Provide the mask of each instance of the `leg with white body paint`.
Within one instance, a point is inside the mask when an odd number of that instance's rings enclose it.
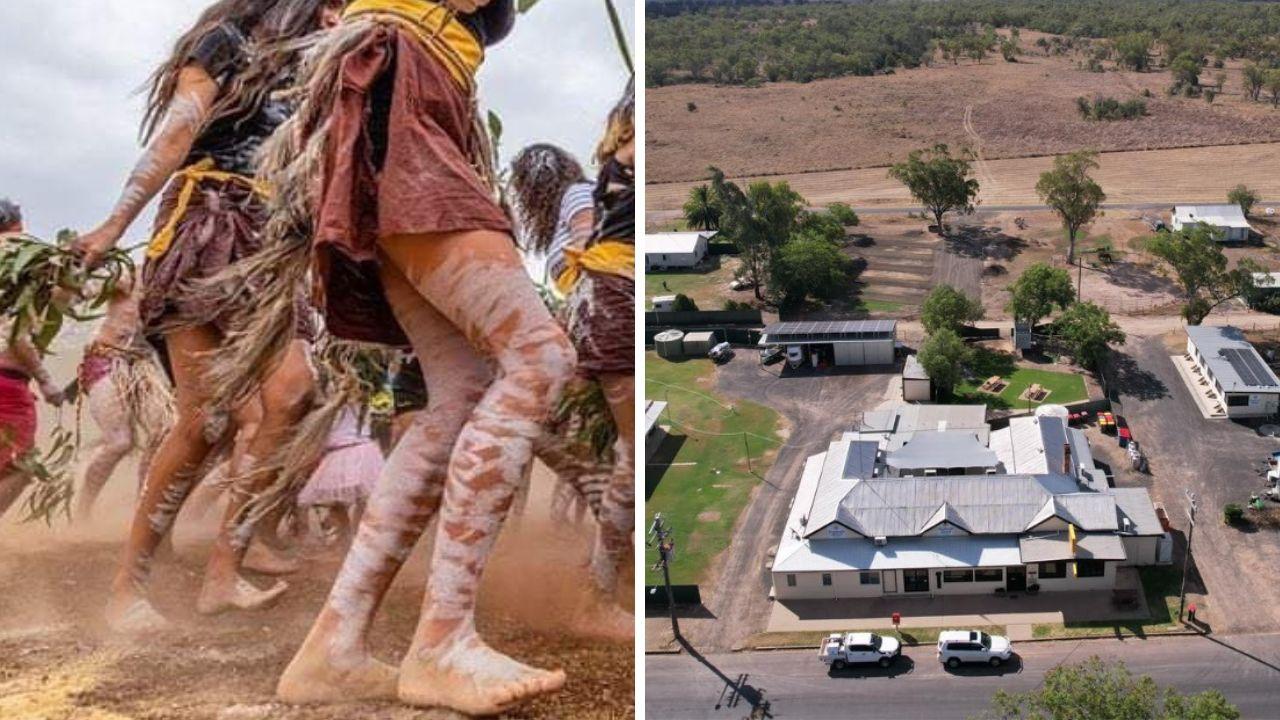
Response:
[[[273,603],[289,587],[281,580],[267,590],[259,590],[241,576],[239,571],[254,533],[254,524],[243,518],[241,510],[254,493],[269,485],[275,479],[270,473],[253,471],[258,458],[268,457],[284,440],[305,414],[312,401],[314,381],[306,343],[299,340],[293,342],[280,364],[263,381],[260,393],[262,420],[252,438],[247,452],[240,458],[246,473],[230,490],[230,500],[221,529],[211,554],[197,606],[200,613],[211,614],[237,609],[259,609]],[[274,574],[284,574],[297,569],[290,564],[285,564],[281,565]],[[256,559],[263,560],[260,552]]]
[[[166,623],[146,599],[152,560],[161,541],[169,534],[178,513],[191,490],[198,483],[200,470],[215,446],[206,435],[206,409],[210,399],[203,394],[201,379],[203,354],[217,348],[220,342],[219,334],[209,326],[179,330],[166,335],[176,387],[177,414],[175,423],[158,449],[136,508],[124,553],[113,583],[106,610],[107,623],[116,631],[146,631],[163,627]]]
[[[430,390],[428,409],[414,413],[391,452],[365,509],[354,540],[325,605],[308,636],[279,682],[278,695],[288,702],[329,702],[396,697],[397,670],[372,658],[367,645],[368,632],[386,591],[439,507],[452,448],[462,428],[492,380],[487,362],[476,354],[462,334],[421,297],[394,267],[386,264],[382,273],[386,295],[414,346],[427,352],[422,372]]]
[[[135,447],[133,423],[127,403],[120,393],[119,386],[109,376],[98,381],[88,393],[88,405],[91,417],[101,433],[83,473],[76,513],[77,519],[82,521],[88,518],[98,497],[118,465]]]
[[[597,629],[599,634],[621,639],[634,638],[634,617],[617,604],[615,597],[618,587],[620,568],[632,558],[634,549],[635,474],[634,467],[634,403],[635,381],[631,375],[606,375],[599,378],[618,431],[618,439],[615,445],[615,464],[609,485],[605,492],[598,516],[597,538],[591,557],[591,572],[600,604],[597,619],[583,627]]]
[[[531,462],[533,443],[541,434],[551,408],[572,376],[575,356],[572,346],[537,294],[508,235],[477,231],[444,235],[399,237],[382,240],[381,247],[419,294],[464,334],[473,347],[496,363],[496,377],[462,429],[451,457],[422,616],[412,645],[401,666],[399,699],[415,705],[445,707],[475,715],[497,714],[539,694],[559,689],[566,679],[562,671],[548,672],[527,666],[488,647],[477,634],[474,621],[476,590],[494,543]],[[421,348],[420,357],[429,357],[430,348]]]

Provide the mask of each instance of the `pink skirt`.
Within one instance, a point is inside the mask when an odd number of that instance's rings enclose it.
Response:
[[[384,457],[377,443],[369,440],[336,448],[327,452],[298,498],[298,504],[305,506],[336,505],[350,505],[368,498],[382,470]]]

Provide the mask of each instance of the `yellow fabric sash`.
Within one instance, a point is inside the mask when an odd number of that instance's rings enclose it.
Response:
[[[177,202],[166,223],[153,237],[148,246],[146,254],[148,259],[158,259],[167,253],[175,237],[177,228],[189,208],[192,199],[200,183],[207,180],[217,182],[241,182],[265,199],[269,194],[265,186],[250,177],[228,172],[216,170],[214,162],[211,158],[207,158],[176,173],[173,178],[184,180]]]
[[[343,19],[369,16],[378,20],[394,22],[413,34],[427,51],[440,60],[463,89],[469,91],[473,88],[475,76],[484,58],[484,49],[475,36],[457,17],[454,11],[440,4],[426,0],[355,0],[344,10]]]
[[[630,279],[635,278],[635,247],[633,243],[610,240],[604,240],[583,251],[568,248],[565,252],[567,267],[556,279],[556,287],[562,294],[567,295],[580,283],[582,270],[611,274]]]

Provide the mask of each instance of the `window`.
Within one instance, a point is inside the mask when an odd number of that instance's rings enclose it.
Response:
[[[1076,573],[1078,577],[1101,577],[1105,575],[1105,563],[1101,561],[1091,560],[1078,560],[1076,563]]]
[[[860,571],[860,585],[876,585],[880,584],[880,573],[877,571]]]
[[[1227,405],[1230,407],[1241,407],[1249,405],[1249,396],[1240,394],[1229,394],[1227,397]]]
[[[796,574],[787,574],[786,578],[787,586],[790,587],[796,587],[797,583]]]
[[[973,582],[974,578],[974,574],[973,570],[965,569],[959,570],[943,570],[943,580],[947,583]]]
[[[832,586],[832,575],[828,573],[824,573],[822,576],[822,586]]]
[[[979,569],[974,570],[974,580],[977,582],[1003,582],[1003,570],[999,568],[991,569]]]
[[[1060,562],[1044,562],[1039,564],[1039,575],[1040,579],[1060,579],[1066,577],[1066,562],[1058,561]]]

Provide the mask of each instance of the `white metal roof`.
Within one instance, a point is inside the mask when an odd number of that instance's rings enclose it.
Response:
[[[788,548],[788,553],[784,555],[781,548],[773,567],[774,572],[825,572],[851,570],[879,570],[884,569],[992,567],[1021,564],[1021,554],[1017,538],[1010,536],[957,536],[942,538],[893,538],[885,546],[877,546],[869,539],[822,540],[805,543]]]
[[[1020,538],[1019,543],[1022,563],[1028,563],[1073,560],[1104,560],[1121,561],[1127,558],[1121,537],[1110,533],[1078,533],[1076,547],[1073,554],[1070,544],[1069,534],[1065,530],[1051,533],[1036,534]]]
[[[1280,393],[1280,379],[1246,339],[1239,329],[1232,327],[1188,326],[1186,330],[1188,336],[1205,360],[1209,370],[1225,392]]]
[[[917,432],[912,440],[899,449],[886,455],[886,463],[889,467],[912,470],[916,469],[973,468],[995,468],[998,462],[996,454],[982,444],[971,431]]]
[[[716,232],[672,232],[666,233],[646,234],[644,240],[645,254],[687,254],[695,252],[700,239],[704,238],[709,239],[717,234]]]
[[[1240,206],[1235,204],[1224,205],[1180,205],[1175,207],[1173,221],[1181,225],[1188,224],[1203,223],[1216,227],[1245,228],[1251,228]]]
[[[916,355],[909,355],[906,359],[903,372],[903,378],[913,380],[922,380],[929,381],[930,377],[919,361]]]
[[[1130,519],[1129,532],[1138,535],[1162,535],[1164,531],[1155,512],[1153,504],[1148,490],[1144,488],[1117,488],[1112,491],[1121,517]]]
[[[646,404],[646,434],[653,429],[658,422],[662,413],[664,412],[668,404],[661,401],[648,401]]]

